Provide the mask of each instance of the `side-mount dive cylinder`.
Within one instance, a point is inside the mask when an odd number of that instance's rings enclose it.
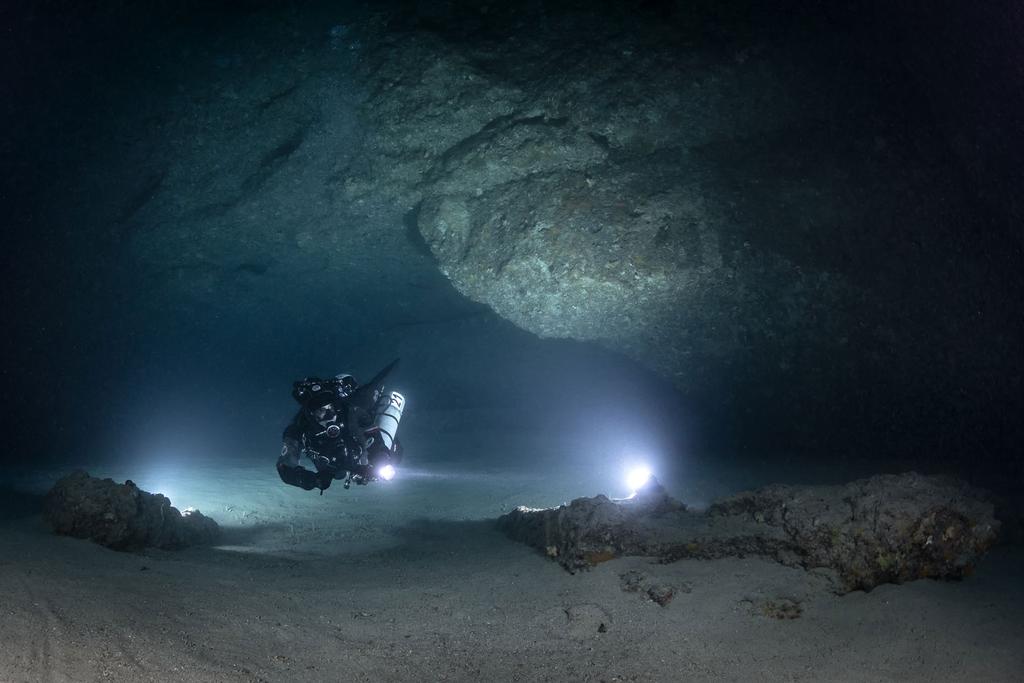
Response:
[[[398,392],[392,391],[384,409],[377,414],[374,423],[382,443],[388,450],[392,449],[404,408],[405,400],[404,396]]]

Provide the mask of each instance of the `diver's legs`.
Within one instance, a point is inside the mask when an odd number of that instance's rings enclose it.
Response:
[[[321,486],[321,479],[317,474],[299,466],[300,450],[298,441],[286,437],[283,441],[281,453],[277,461],[277,470],[282,481],[287,484],[307,490],[312,490],[316,488],[327,488]]]
[[[316,488],[320,488],[320,479],[315,473],[298,466],[294,467],[278,464],[277,469],[280,477],[283,482],[287,484],[299,487],[305,490],[312,490]]]

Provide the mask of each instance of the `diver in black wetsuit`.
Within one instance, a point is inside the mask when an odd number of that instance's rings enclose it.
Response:
[[[396,360],[365,385],[359,386],[350,374],[341,374],[329,379],[308,378],[294,383],[293,396],[302,406],[284,432],[281,453],[277,461],[277,470],[283,482],[307,490],[320,489],[321,493],[336,479],[344,479],[346,489],[351,483],[364,484],[375,479],[390,479],[394,472],[394,467],[401,459],[401,446],[394,436],[404,407],[404,398],[396,392],[384,393],[382,379],[396,365]],[[314,472],[298,464],[302,455],[309,457],[315,468]]]

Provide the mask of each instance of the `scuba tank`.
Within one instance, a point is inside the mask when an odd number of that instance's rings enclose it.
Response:
[[[374,426],[382,443],[388,450],[392,450],[399,423],[404,409],[405,399],[402,394],[392,391],[383,409],[378,412],[374,422]]]

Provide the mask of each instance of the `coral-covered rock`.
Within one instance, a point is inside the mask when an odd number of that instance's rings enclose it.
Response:
[[[150,547],[173,549],[216,542],[220,531],[216,522],[197,511],[188,510],[183,515],[166,496],[142,491],[130,480],[120,485],[109,479],[94,478],[82,471],[77,471],[58,481],[45,497],[44,516],[56,533],[90,540],[113,549],[128,550]]]
[[[572,572],[624,555],[654,556],[666,561],[688,558],[710,559],[730,556],[763,555],[789,565],[832,570],[837,578],[837,591],[844,592],[923,578],[959,579],[969,574],[978,558],[994,543],[1000,525],[985,493],[956,480],[912,474],[878,476],[839,486],[772,486],[719,501],[705,513],[694,513],[667,497],[659,486],[635,498],[617,501],[601,496],[578,499],[558,508],[538,510],[520,508],[502,517],[498,523],[511,537],[543,550]]]

